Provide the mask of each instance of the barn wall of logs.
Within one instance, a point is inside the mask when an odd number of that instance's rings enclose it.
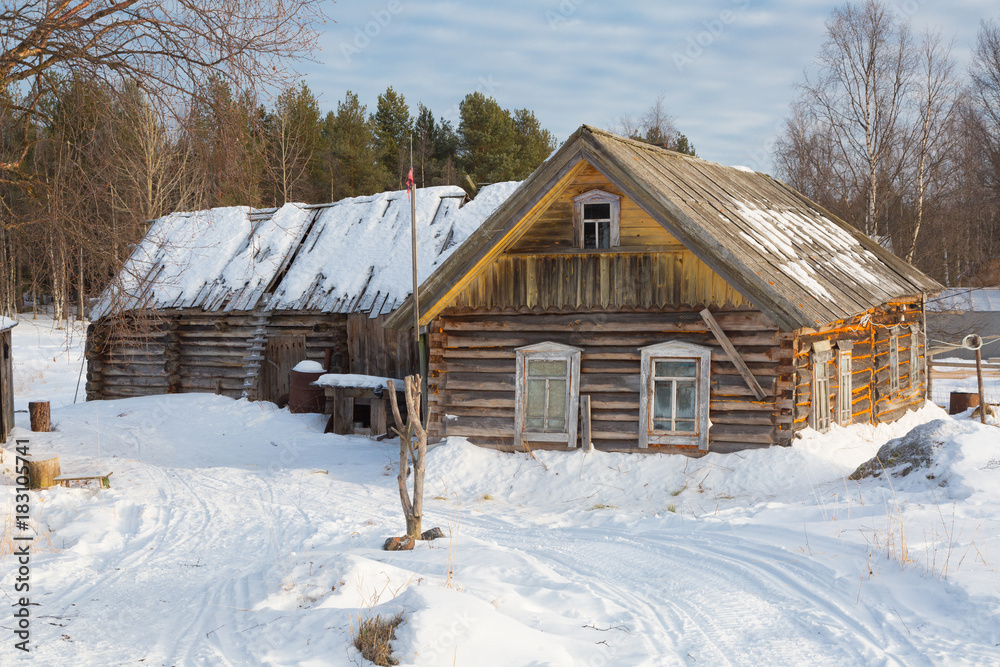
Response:
[[[795,413],[794,430],[799,431],[809,427],[813,406],[813,370],[812,357],[813,345],[818,341],[829,341],[835,351],[840,341],[850,341],[852,345],[852,423],[879,423],[895,421],[909,410],[920,408],[924,400],[927,384],[925,338],[922,327],[923,308],[918,299],[889,304],[846,322],[833,324],[815,331],[800,331],[795,338]],[[895,331],[898,338],[898,359],[899,389],[891,390],[890,369],[890,339]],[[831,414],[841,389],[834,356],[829,363]],[[911,348],[917,346],[917,368],[911,366]]]
[[[152,314],[135,314],[103,319],[89,326],[87,342],[87,399],[92,400],[171,393],[206,392],[239,397],[243,388],[244,358],[257,325],[252,313],[207,313],[195,311],[160,311]],[[328,352],[331,356],[331,368],[345,373],[348,367],[347,317],[343,315],[276,313],[269,318],[266,329],[269,340],[282,336],[301,337],[304,341],[305,358],[324,363]]]
[[[782,335],[763,313],[744,310],[714,311],[715,317],[767,394],[764,400],[757,400],[696,309],[663,312],[588,311],[575,313],[541,312],[490,312],[449,309],[433,322],[430,331],[430,371],[429,402],[432,409],[431,437],[463,436],[480,445],[513,447],[515,400],[515,349],[549,340],[582,348],[580,394],[591,397],[593,443],[601,450],[632,450],[638,446],[641,348],[673,339],[712,347],[710,413],[710,451],[723,451],[788,443],[792,436],[794,355],[791,338]]]

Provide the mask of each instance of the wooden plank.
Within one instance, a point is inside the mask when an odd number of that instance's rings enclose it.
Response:
[[[589,394],[580,395],[581,438],[581,445],[584,450],[592,452],[594,448],[591,436],[592,429],[591,410],[591,403]]]
[[[709,310],[706,307],[700,314],[726,352],[728,357],[736,367],[758,399],[762,400],[766,397],[766,393],[749,369],[744,361]]]

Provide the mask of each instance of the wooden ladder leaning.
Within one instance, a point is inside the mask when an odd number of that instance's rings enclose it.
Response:
[[[241,398],[253,400],[259,381],[262,366],[264,361],[267,342],[267,333],[266,329],[269,319],[268,313],[257,311],[255,319],[255,329],[253,335],[248,341],[248,346],[243,358],[244,380]]]

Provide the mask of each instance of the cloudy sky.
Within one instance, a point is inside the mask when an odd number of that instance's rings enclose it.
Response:
[[[457,125],[459,101],[468,93],[477,90],[492,96],[505,108],[531,108],[560,143],[583,123],[611,129],[623,114],[638,115],[662,93],[679,129],[689,137],[701,157],[727,164],[739,164],[770,171],[770,148],[800,79],[824,40],[826,17],[842,3],[811,0],[710,0],[698,2],[638,0],[342,0],[327,7],[331,21],[322,37],[317,62],[299,67],[324,109],[331,109],[351,89],[373,110],[377,96],[390,85],[403,94],[413,110],[419,101]],[[887,0],[919,32],[932,28],[955,40],[954,56],[965,65],[982,18],[1000,18],[997,0]]]

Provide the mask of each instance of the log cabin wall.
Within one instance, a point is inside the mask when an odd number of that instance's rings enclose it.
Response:
[[[544,312],[491,312],[452,308],[444,312],[430,327],[430,370],[429,401],[432,410],[431,437],[463,436],[480,445],[513,447],[515,400],[515,348],[551,340],[582,348],[580,394],[591,396],[592,436],[596,448],[604,450],[632,450],[638,446],[641,347],[674,340],[712,347],[710,414],[710,451],[725,451],[788,443],[792,436],[792,391],[793,359],[792,340],[779,334],[778,328],[759,312],[733,309],[715,311],[714,315],[766,392],[764,401],[757,400],[695,309],[681,309],[668,312],[632,312],[605,310],[571,313]]]
[[[14,425],[13,377],[12,356],[12,333],[10,329],[0,331],[0,443],[6,442],[8,434]]]
[[[798,432],[810,426],[813,413],[813,345],[818,341],[829,341],[835,352],[841,342],[852,342],[851,358],[852,370],[851,423],[877,424],[896,420],[909,410],[918,409],[923,403],[927,387],[925,338],[922,332],[922,307],[919,300],[907,300],[888,304],[848,321],[813,331],[801,331],[787,336],[794,339],[795,359],[795,413],[794,430]],[[835,353],[829,364],[831,414],[834,414],[837,398],[841,389]],[[898,343],[898,389],[892,389],[890,355],[890,340],[895,333]],[[911,347],[916,345],[916,355],[911,355]],[[918,361],[915,368],[911,362],[914,357]]]
[[[349,369],[344,372],[400,379],[419,372],[419,363],[412,329],[401,331],[384,328],[385,314],[373,319],[362,313],[347,315],[347,339],[349,362]]]
[[[106,318],[90,325],[87,341],[87,400],[96,400],[184,392],[207,392],[239,397],[243,387],[243,360],[256,327],[254,314],[248,313],[207,313],[196,311],[160,311],[149,315],[131,313],[118,318]],[[324,363],[327,350],[332,350],[332,367],[345,373],[348,364],[346,316],[321,314],[281,312],[270,315],[267,327],[267,337],[298,336],[304,338],[305,358]]]

